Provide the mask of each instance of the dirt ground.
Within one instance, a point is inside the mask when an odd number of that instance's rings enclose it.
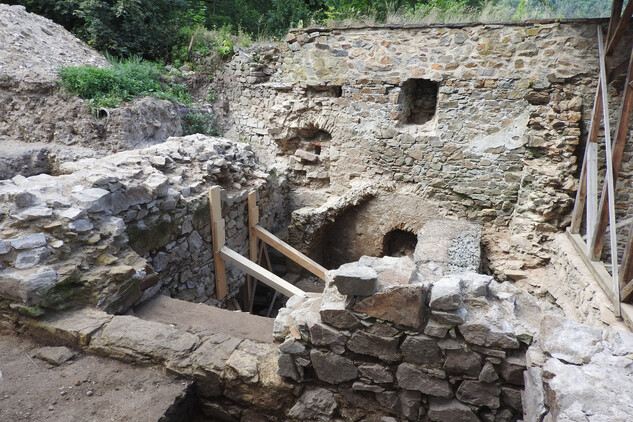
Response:
[[[151,422],[180,420],[179,416],[161,419],[165,413],[174,413],[170,407],[188,389],[188,383],[165,374],[156,368],[134,366],[103,357],[81,354],[57,367],[33,356],[41,346],[26,338],[0,332],[0,421],[7,422],[33,421],[86,422],[120,421]]]

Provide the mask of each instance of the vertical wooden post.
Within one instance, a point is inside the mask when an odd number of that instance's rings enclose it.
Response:
[[[221,187],[215,186],[209,190],[208,194],[210,205],[212,238],[215,275],[216,294],[217,300],[221,300],[227,295],[226,272],[225,263],[220,251],[225,244],[225,222],[222,218],[221,199]]]
[[[618,271],[618,257],[616,228],[615,207],[615,182],[614,169],[614,158],[612,150],[610,126],[608,107],[606,65],[604,58],[604,54],[605,44],[603,43],[602,30],[599,25],[598,30],[598,38],[600,57],[600,80],[602,88],[603,117],[605,138],[605,148],[607,169],[605,177],[605,184],[607,189],[608,199],[608,212],[610,235],[611,256],[612,268],[612,284],[614,299],[614,313],[616,317],[621,317],[621,312],[620,291]]]
[[[258,262],[258,239],[254,231],[254,227],[259,223],[259,208],[257,205],[257,191],[251,191],[248,195],[248,218],[249,240],[249,257],[251,261]],[[248,274],[245,292],[245,306],[247,312],[252,312],[253,303],[254,299],[257,282],[258,281]]]

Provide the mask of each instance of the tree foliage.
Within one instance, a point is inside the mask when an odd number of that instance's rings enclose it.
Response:
[[[420,15],[440,11],[435,15],[440,16],[446,11],[460,11],[471,13],[476,20],[476,13],[481,10],[506,11],[495,15],[518,19],[541,17],[588,17],[609,16],[612,0],[0,0],[10,4],[24,4],[28,10],[48,17],[70,30],[99,50],[117,56],[129,57],[139,55],[147,59],[174,60],[173,52],[187,47],[195,28],[218,29],[222,28],[250,34],[256,37],[271,35],[279,36],[286,32],[289,27],[323,23],[329,20],[360,16],[372,16],[375,21],[384,22],[390,15],[398,14],[416,17]]]

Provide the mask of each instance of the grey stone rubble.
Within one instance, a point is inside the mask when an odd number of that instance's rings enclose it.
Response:
[[[124,312],[131,306],[162,291],[191,300],[202,302],[215,297],[207,189],[216,184],[226,189],[223,198],[228,244],[242,253],[247,244],[246,215],[246,197],[249,190],[259,191],[263,225],[284,219],[280,198],[283,179],[273,179],[260,169],[249,147],[223,139],[194,135],[185,138],[172,138],[166,142],[149,148],[115,154],[103,159],[89,159],[61,165],[62,175],[17,176],[0,182],[1,211],[5,217],[0,223],[0,295],[17,303],[13,304],[31,313],[88,304],[112,312]],[[229,298],[235,295],[244,278],[242,273],[229,268]]]
[[[390,266],[396,271],[409,265],[410,258],[362,258],[353,268],[378,268],[378,290],[371,296],[342,295],[337,288],[335,270],[321,297],[291,298],[275,320],[274,333],[280,344],[279,375],[307,389],[291,414],[294,420],[379,420],[480,421],[631,420],[631,405],[621,405],[621,392],[633,388],[633,380],[630,376],[630,355],[633,351],[633,334],[589,327],[566,319],[560,310],[507,283],[498,283],[489,276],[456,270],[457,266],[445,264],[450,273],[432,276],[425,259],[415,261],[416,271],[395,281],[384,268]],[[443,221],[449,238],[438,252],[439,259],[451,248],[451,238],[459,238],[458,230],[451,231],[451,222]],[[469,256],[461,255],[456,259],[478,265],[478,252]],[[465,231],[476,234],[476,225]],[[313,400],[318,391],[323,401]],[[343,271],[350,277],[350,264]],[[453,223],[453,228],[463,227],[463,223]],[[602,389],[594,390],[596,382]]]

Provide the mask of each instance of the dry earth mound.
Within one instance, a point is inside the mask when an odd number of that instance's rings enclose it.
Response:
[[[109,111],[107,118],[99,119],[92,114],[84,101],[76,96],[68,94],[59,86],[56,71],[62,65],[77,65],[108,66],[108,61],[62,27],[45,18],[28,12],[21,6],[0,5],[0,104],[0,179],[10,178],[18,174],[28,176],[44,173],[55,173],[60,163],[90,156],[100,156],[115,150],[135,148],[148,143],[162,142],[170,136],[179,136],[182,132],[177,106],[168,101],[151,98],[142,98],[122,107]]]

